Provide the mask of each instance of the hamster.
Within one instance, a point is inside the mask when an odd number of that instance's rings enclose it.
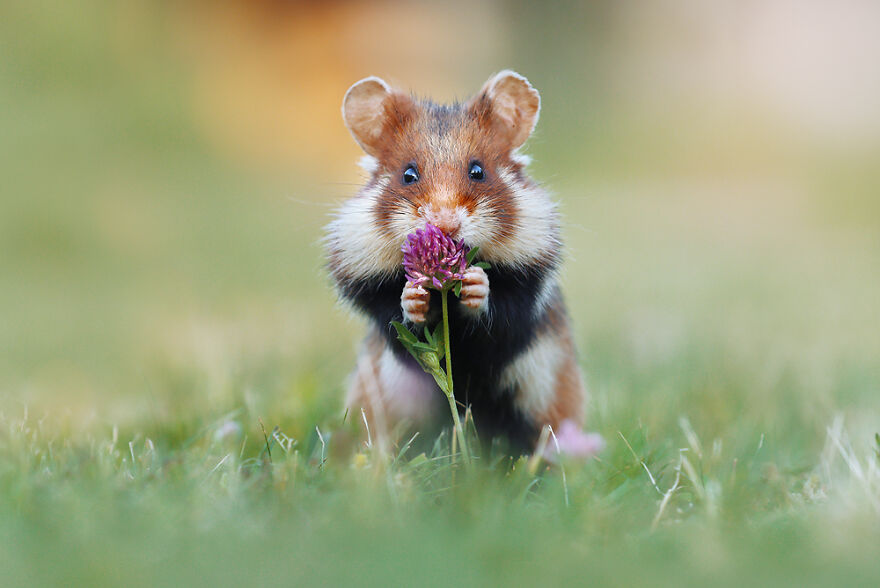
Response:
[[[396,90],[375,76],[356,82],[344,96],[342,111],[345,124],[366,155],[361,161],[370,178],[356,196],[343,204],[327,227],[326,243],[328,267],[340,298],[369,319],[369,330],[350,381],[347,403],[353,414],[363,413],[374,435],[386,434],[402,421],[419,425],[450,418],[442,393],[397,340],[391,321],[401,321],[416,329],[439,321],[439,294],[408,283],[403,271],[401,246],[408,234],[429,222],[470,247],[479,247],[478,258],[492,265],[486,270],[471,266],[464,279],[460,299],[450,295],[450,330],[455,396],[462,413],[469,407],[481,442],[502,436],[511,452],[532,452],[545,424],[558,430],[566,420],[580,427],[583,420],[585,393],[569,322],[558,281],[561,258],[560,218],[553,200],[526,172],[528,158],[518,152],[537,124],[541,96],[524,77],[508,69],[491,77],[476,96],[464,102],[442,105]]]

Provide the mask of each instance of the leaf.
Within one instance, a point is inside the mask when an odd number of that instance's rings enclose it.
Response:
[[[408,469],[414,469],[424,464],[430,464],[428,459],[424,452],[409,460],[406,465]]]
[[[423,365],[419,355],[419,351],[415,349],[411,346],[412,344],[399,338],[398,339],[404,347],[416,360],[425,370],[424,365]]]
[[[472,264],[479,250],[479,247],[475,247],[471,249],[470,249],[466,256],[466,260],[468,264],[468,265]]]
[[[403,347],[415,358],[425,371],[429,371],[424,362],[422,355],[427,353],[433,356],[437,354],[434,347],[418,340],[416,336],[403,325],[395,321],[391,321],[398,333],[398,339]],[[439,360],[436,361],[439,365]]]
[[[445,373],[441,370],[437,372],[431,371],[429,372],[433,377],[438,386],[444,394],[448,394],[447,382],[445,377]]]
[[[417,342],[418,340],[415,334],[414,334],[405,326],[401,323],[397,321],[391,321],[391,325],[395,328],[398,334],[398,338],[402,341],[413,343]]]
[[[425,336],[427,341],[429,345],[434,346],[435,346],[435,341],[434,337],[433,337],[429,327],[425,326],[424,331]]]
[[[491,269],[491,265],[489,263],[485,262],[479,262],[475,264],[473,264],[477,267],[479,267],[485,270],[490,269]]]
[[[408,349],[415,350],[422,352],[436,353],[436,349],[434,345],[430,345],[427,343],[420,341],[414,342],[407,342],[406,344]]]
[[[456,297],[460,297],[462,286],[462,282],[463,281],[459,280],[455,283],[454,289],[454,293]]]

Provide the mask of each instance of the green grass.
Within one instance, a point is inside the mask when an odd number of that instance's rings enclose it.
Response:
[[[871,584],[877,581],[876,551],[880,480],[877,456],[854,451],[837,423],[830,430],[827,445],[814,459],[792,464],[788,445],[765,438],[755,443],[699,439],[688,422],[655,437],[636,427],[609,438],[609,449],[595,463],[531,472],[524,458],[510,469],[505,462],[481,464],[473,474],[453,470],[445,453],[389,463],[367,450],[354,456],[333,452],[337,432],[324,431],[326,450],[310,436],[292,442],[276,430],[267,448],[260,438],[217,437],[219,422],[248,422],[258,417],[244,411],[198,429],[181,442],[177,430],[71,436],[69,432],[48,430],[34,419],[6,419],[2,424],[2,563],[6,585],[192,584],[335,583],[373,584],[415,582],[429,585],[564,582],[740,585],[744,581],[802,585]]]
[[[791,129],[710,120],[688,127],[684,118],[599,109],[589,115],[603,133],[568,125],[580,91],[549,79],[540,136],[533,146],[535,176],[547,180],[563,205],[568,255],[563,278],[591,398],[587,423],[608,441],[599,459],[557,467],[485,458],[471,474],[450,464],[445,436],[431,449],[383,457],[361,443],[341,401],[363,323],[337,307],[321,263],[320,232],[334,203],[353,193],[354,150],[318,171],[296,161],[282,173],[233,163],[200,130],[188,90],[189,72],[166,39],[166,20],[158,17],[123,51],[111,33],[115,15],[94,5],[81,16],[33,2],[14,4],[0,22],[6,60],[0,69],[0,252],[0,572],[3,586],[350,584],[363,585],[645,584],[658,585],[878,585],[880,530],[880,249],[876,211],[876,149],[866,146],[856,155],[800,140]],[[700,128],[737,130],[706,155]],[[326,132],[345,134],[335,119]]]

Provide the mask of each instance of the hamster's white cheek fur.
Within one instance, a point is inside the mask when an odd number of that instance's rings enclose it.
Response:
[[[515,400],[517,407],[525,414],[536,415],[545,413],[555,398],[557,374],[566,356],[566,352],[557,337],[550,333],[545,333],[533,342],[530,347],[508,366],[501,375],[502,386],[515,386],[517,390]]]
[[[532,160],[531,156],[514,151],[511,155],[511,159],[516,163],[520,164],[521,166],[526,167],[530,164]]]
[[[359,159],[358,164],[365,172],[371,176],[375,173],[378,168],[378,161],[375,157],[368,155],[364,155]]]
[[[506,221],[515,223],[512,237],[496,244],[493,238],[494,229],[490,226],[494,222],[491,211],[483,204],[477,206],[472,216],[473,224],[469,230],[478,235],[482,256],[489,261],[496,261],[519,265],[526,265],[557,255],[561,247],[558,234],[558,213],[555,204],[540,187],[517,182],[514,174],[510,169],[500,168],[497,174],[512,195],[517,213],[517,219]]]
[[[486,257],[486,247],[491,248],[491,244],[495,241],[499,227],[497,227],[497,222],[490,207],[481,201],[475,207],[471,214],[463,216],[461,226],[458,235],[463,240],[472,247],[476,246],[481,248],[481,257]]]
[[[378,201],[390,180],[390,176],[381,176],[374,184],[343,204],[333,221],[327,226],[327,239],[330,250],[334,253],[341,273],[352,278],[362,278],[378,274],[394,272],[402,262],[402,255],[399,242],[384,238],[375,223],[375,211]]]

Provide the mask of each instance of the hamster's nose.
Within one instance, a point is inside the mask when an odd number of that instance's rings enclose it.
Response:
[[[453,209],[444,209],[435,210],[428,210],[423,213],[426,221],[441,229],[445,233],[451,237],[455,237],[461,225],[460,215]]]

